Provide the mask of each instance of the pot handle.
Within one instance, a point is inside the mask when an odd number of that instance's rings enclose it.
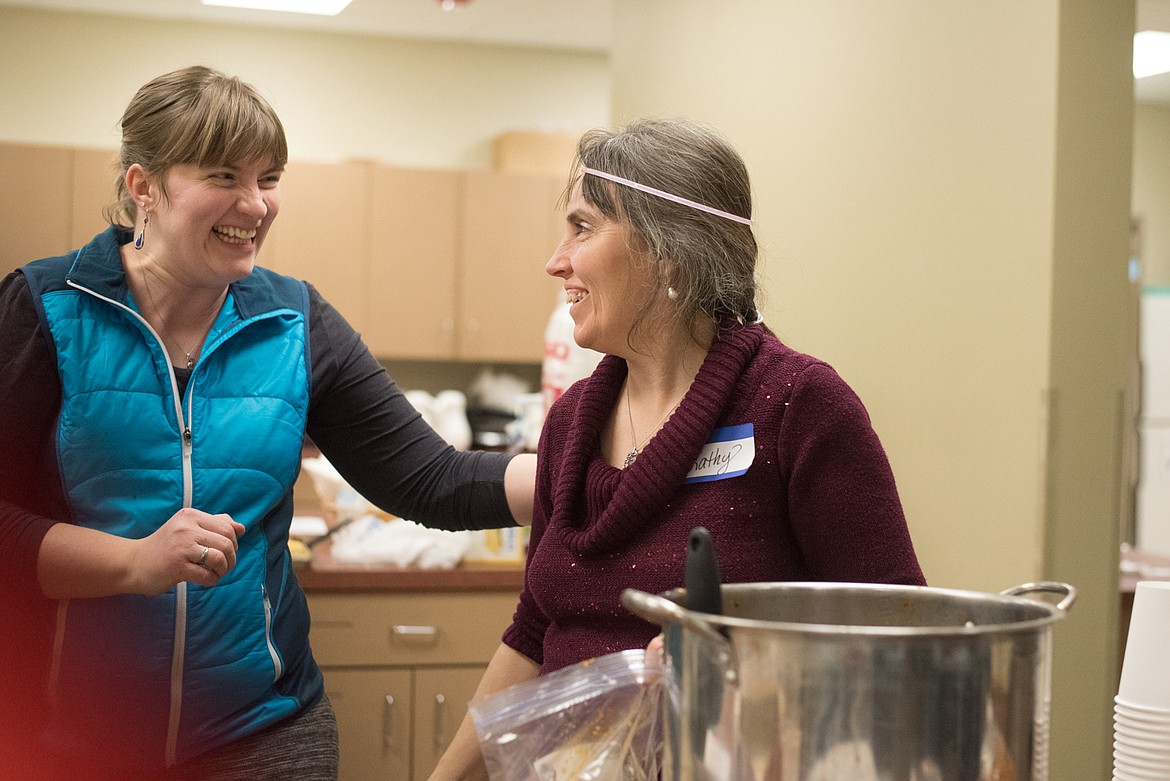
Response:
[[[714,626],[700,617],[700,614],[685,609],[674,602],[664,597],[633,589],[626,588],[621,595],[621,602],[626,608],[639,617],[664,627],[669,624],[678,624],[722,645],[726,644],[726,637]]]
[[[1045,593],[1062,595],[1062,599],[1054,606],[1063,612],[1067,612],[1070,607],[1075,603],[1077,596],[1077,589],[1069,584],[1056,581],[1039,581],[1021,584],[1004,590],[999,593],[1005,596],[1025,596],[1035,593]]]

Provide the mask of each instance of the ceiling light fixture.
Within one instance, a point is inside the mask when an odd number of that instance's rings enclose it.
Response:
[[[1170,72],[1170,33],[1152,30],[1145,30],[1135,34],[1133,44],[1133,74],[1135,78],[1142,78],[1163,73]]]
[[[283,12],[299,13],[328,16],[335,16],[348,6],[352,0],[201,0],[203,5]]]

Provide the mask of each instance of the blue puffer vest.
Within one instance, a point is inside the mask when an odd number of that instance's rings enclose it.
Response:
[[[138,313],[126,286],[118,248],[130,235],[110,228],[76,253],[36,262],[23,268],[56,357],[63,393],[57,433],[57,461],[76,524],[131,538],[147,537],[180,508],[189,506],[211,513],[226,513],[244,525],[236,567],[212,589],[184,582],[163,596],[128,595],[62,602],[58,613],[52,680],[55,715],[47,740],[65,755],[113,757],[148,768],[169,766],[285,718],[318,698],[324,685],[308,648],[308,615],[304,596],[291,572],[287,538],[309,400],[308,299],[305,284],[259,268],[231,288],[182,397],[161,342]]]

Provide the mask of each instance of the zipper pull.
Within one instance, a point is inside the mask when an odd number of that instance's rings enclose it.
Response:
[[[189,427],[185,427],[182,435],[185,444],[191,445],[193,439],[191,430]]]

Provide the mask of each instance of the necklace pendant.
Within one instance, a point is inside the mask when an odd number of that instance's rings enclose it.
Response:
[[[186,361],[186,368],[189,370],[193,369],[195,363],[195,359],[190,355],[185,353]]]
[[[638,449],[636,447],[629,452],[625,458],[624,464],[624,468],[628,468],[633,464],[637,457],[639,453]]]

